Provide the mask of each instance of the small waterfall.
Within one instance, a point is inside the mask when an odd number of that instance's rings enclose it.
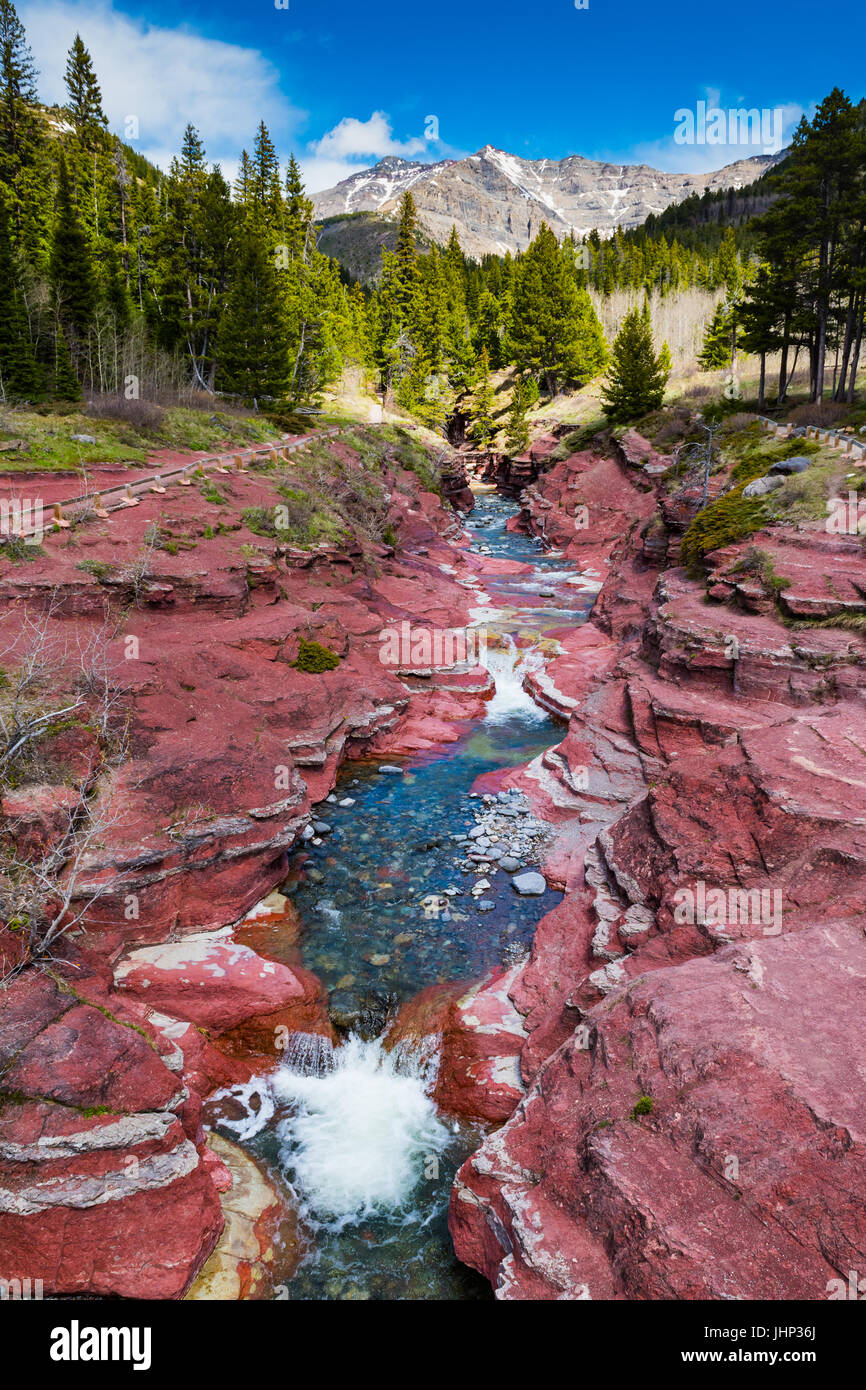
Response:
[[[301,1055],[293,1062],[291,1052],[270,1082],[277,1102],[291,1110],[277,1125],[282,1160],[312,1222],[335,1229],[382,1212],[402,1212],[405,1219],[423,1219],[422,1214],[413,1212],[413,1197],[429,1160],[438,1158],[449,1144],[449,1134],[426,1091],[425,1075],[429,1060],[400,1049],[385,1051],[381,1037],[367,1042],[353,1035],[324,1061],[325,1051]]]
[[[323,1076],[335,1069],[335,1047],[328,1036],[303,1032],[290,1033],[283,1054],[283,1067],[294,1073],[312,1076]]]
[[[523,687],[523,680],[528,671],[543,663],[538,651],[519,652],[510,634],[503,634],[504,647],[488,648],[487,657],[487,666],[495,682],[495,694],[486,706],[485,721],[492,724],[502,724],[516,717],[531,722],[541,722],[547,717],[545,712],[531,697]]]

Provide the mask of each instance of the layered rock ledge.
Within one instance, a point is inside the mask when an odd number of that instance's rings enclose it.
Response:
[[[862,548],[855,539],[829,537],[820,525],[776,526],[709,556],[703,579],[660,565],[678,555],[682,524],[663,482],[668,463],[633,436],[610,458],[579,454],[556,465],[527,490],[521,524],[556,544],[601,591],[590,624],[563,637],[537,696],[569,720],[561,744],[495,783],[521,786],[560,831],[545,872],[567,895],[539,924],[530,958],[508,983],[508,995],[527,1035],[518,1048],[523,1093],[510,1117],[463,1166],[455,1182],[449,1218],[458,1256],[484,1273],[501,1299],[826,1298],[833,1282],[866,1262],[866,1189],[862,1014],[866,1000],[866,717],[866,644],[852,617],[866,612]]]

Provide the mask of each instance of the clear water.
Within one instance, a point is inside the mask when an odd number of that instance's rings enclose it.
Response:
[[[284,941],[275,928],[266,953],[313,970],[329,990],[385,1008],[436,982],[475,979],[528,947],[538,920],[562,895],[520,899],[503,871],[489,875],[491,909],[483,912],[468,891],[477,879],[457,866],[464,856],[450,837],[473,827],[479,803],[469,792],[479,774],[525,762],[562,737],[562,725],[535,706],[521,685],[528,664],[539,663],[552,632],[586,620],[592,596],[566,583],[574,574],[533,539],[505,531],[518,504],[492,493],[481,493],[466,526],[475,549],[533,565],[533,574],[487,578],[482,620],[489,631],[504,636],[509,646],[489,649],[488,660],[498,688],[482,722],[467,726],[459,741],[437,755],[407,762],[402,777],[358,764],[345,764],[334,795],[353,798],[354,806],[321,803],[316,814],[333,828],[320,845],[296,849],[286,887],[301,918],[300,935]],[[290,1299],[458,1299],[491,1297],[487,1285],[455,1260],[445,1220],[453,1172],[480,1141],[478,1129],[441,1119],[427,1095],[431,1059],[388,1055],[377,1038],[353,1038],[333,1054],[321,1048],[287,1057],[255,1118],[237,1133],[292,1185],[311,1241],[309,1254],[287,1288]],[[456,887],[447,912],[425,914],[421,901]]]

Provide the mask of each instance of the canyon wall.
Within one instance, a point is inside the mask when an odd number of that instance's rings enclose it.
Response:
[[[866,1264],[866,1171],[864,1157],[866,1047],[861,1022],[866,995],[863,897],[866,884],[866,645],[856,626],[790,627],[793,614],[846,618],[866,612],[866,564],[858,539],[828,536],[820,523],[777,527],[710,555],[706,579],[664,565],[677,556],[683,524],[663,485],[667,462],[634,436],[609,459],[582,453],[557,464],[525,492],[522,524],[562,549],[600,591],[591,623],[561,635],[561,652],[536,679],[536,697],[569,719],[561,744],[494,785],[520,785],[560,830],[546,873],[567,895],[539,925],[529,961],[507,982],[524,1092],[506,1123],[463,1165],[453,1188],[450,1222],[458,1256],[485,1274],[500,1299],[826,1298]],[[764,584],[747,574],[755,548],[772,554],[775,583]]]
[[[2,804],[3,889],[10,903],[16,864],[27,861],[44,871],[52,910],[68,895],[67,929],[27,964],[30,922],[22,911],[0,927],[0,1277],[42,1280],[46,1293],[181,1298],[216,1246],[231,1204],[232,1166],[204,1140],[201,1101],[215,1088],[277,1065],[279,1031],[332,1032],[319,982],[301,967],[264,959],[231,929],[285,878],[288,851],[309,829],[311,806],[328,794],[344,756],[416,751],[457,738],[461,720],[478,715],[490,681],[486,671],[427,671],[408,690],[397,668],[382,663],[381,632],[404,623],[450,628],[465,625],[482,564],[459,548],[455,515],[400,462],[399,451],[379,448],[383,538],[327,540],[302,549],[264,536],[262,521],[284,500],[269,467],[220,468],[189,486],[156,477],[121,508],[50,532],[29,558],[0,560],[5,679],[13,680],[35,652],[41,667],[37,695],[74,713],[51,721],[26,769],[8,785]],[[356,447],[328,439],[335,488],[364,489],[371,476]],[[291,906],[277,894],[259,911],[288,929]],[[325,670],[298,660],[302,646],[331,654]],[[98,832],[64,840],[76,815]],[[250,1272],[227,1280],[232,1289],[250,1286]],[[227,1282],[220,1246],[214,1278]]]

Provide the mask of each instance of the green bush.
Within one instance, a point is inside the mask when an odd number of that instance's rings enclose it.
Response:
[[[653,1101],[651,1097],[647,1095],[642,1095],[633,1108],[631,1113],[633,1120],[642,1115],[653,1114]]]
[[[317,674],[336,668],[339,664],[339,657],[327,647],[315,641],[309,641],[302,638],[299,645],[299,651],[297,659],[293,664],[295,668],[306,673]]]

